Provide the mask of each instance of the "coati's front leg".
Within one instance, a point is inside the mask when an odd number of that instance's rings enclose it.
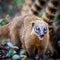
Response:
[[[15,26],[17,25],[13,26],[15,25],[11,26],[10,31],[10,37],[12,44],[18,46],[20,49],[21,47],[21,43],[19,33],[19,29]]]

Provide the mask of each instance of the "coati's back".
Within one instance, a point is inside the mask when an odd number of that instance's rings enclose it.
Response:
[[[0,28],[0,44],[3,38],[4,39],[11,37],[9,35],[10,30],[9,32],[9,26],[8,28],[9,24],[6,24],[6,25]]]

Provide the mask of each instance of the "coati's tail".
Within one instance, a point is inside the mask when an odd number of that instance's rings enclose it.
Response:
[[[4,26],[1,27],[3,28],[0,28],[0,40],[5,39],[9,37],[9,27],[8,29],[9,24],[8,24]]]

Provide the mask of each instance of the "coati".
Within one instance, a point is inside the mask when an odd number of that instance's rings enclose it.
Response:
[[[49,48],[50,46],[50,48],[52,52],[52,48],[51,47],[52,47],[50,42],[49,39],[49,33],[48,24],[44,21],[38,17],[33,15],[27,14],[29,15],[21,16],[17,17],[12,20],[14,21],[12,21],[6,25],[1,28],[0,29],[0,39],[7,38],[5,39],[10,38],[11,40],[11,41],[14,45],[18,45],[20,48],[22,45],[23,49],[25,49],[30,56],[32,56],[33,55],[34,57],[35,53],[36,50],[38,55],[44,54],[48,46]]]
[[[60,36],[57,34],[58,35],[54,34],[57,32],[55,31],[58,26],[57,24],[57,27],[53,25],[57,22],[55,22],[56,18],[55,20],[56,14],[60,14],[60,4],[59,0],[28,0],[32,2],[31,4],[29,4],[23,5],[22,13],[24,13],[21,15],[29,14],[27,13],[33,14],[39,17],[41,17],[43,16],[41,15],[46,15],[42,17],[44,18],[42,19],[48,23],[49,29],[50,41],[53,43],[51,44],[56,46],[54,42],[56,40],[53,39],[55,35],[56,37]],[[60,19],[58,19],[57,21],[58,23]],[[57,40],[59,38],[55,39]],[[34,1],[35,2],[33,2],[33,1]],[[25,8],[24,9],[24,7],[25,7]],[[58,53],[58,50],[57,51]]]

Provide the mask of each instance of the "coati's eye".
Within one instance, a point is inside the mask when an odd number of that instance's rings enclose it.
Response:
[[[35,24],[36,23],[32,22],[32,27],[35,25]]]
[[[38,35],[40,32],[40,27],[37,26],[35,29],[35,31]]]
[[[46,35],[47,31],[47,28],[44,28],[44,32]]]
[[[36,30],[40,31],[40,27],[36,27]]]

